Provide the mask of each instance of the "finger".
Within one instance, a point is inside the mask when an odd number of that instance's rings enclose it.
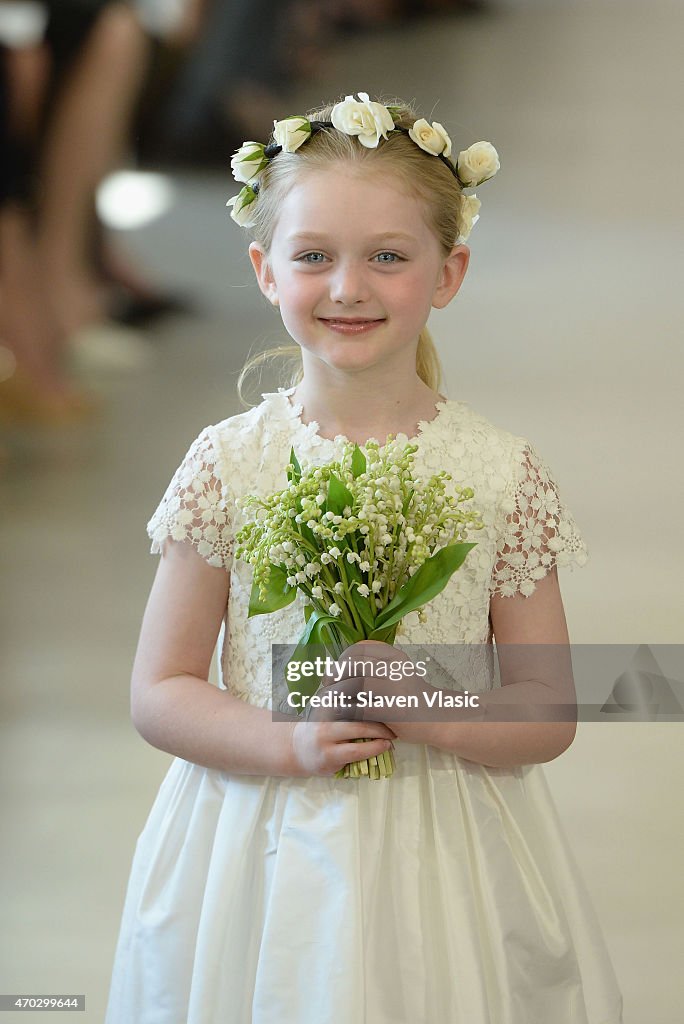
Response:
[[[361,662],[375,664],[382,661],[387,660],[383,652],[378,652],[377,649],[370,649],[364,650],[358,649],[351,655],[346,652],[338,659],[336,673],[342,678],[347,678],[355,674],[361,666]]]
[[[307,720],[321,722],[352,721],[360,719],[362,709],[357,706],[357,694],[365,685],[363,680],[355,679],[342,684],[337,682],[325,693],[325,704],[312,704],[307,715]]]
[[[331,682],[326,689],[327,700],[334,704],[339,704],[342,708],[347,707],[351,709],[355,706],[355,700],[358,693],[367,687],[368,680],[360,676],[353,676]]]
[[[354,721],[360,717],[359,710],[354,707],[343,707],[333,706],[329,707],[326,706],[322,707],[317,707],[312,710],[307,720],[311,722],[321,723],[326,722],[332,723],[333,722]]]
[[[356,739],[393,739],[397,736],[385,723],[366,721],[343,721],[334,723],[332,730],[332,737],[337,743],[346,742]]]
[[[392,749],[393,745],[390,739],[370,739],[363,742],[351,742],[337,745],[336,754],[343,758],[341,765],[373,757]]]

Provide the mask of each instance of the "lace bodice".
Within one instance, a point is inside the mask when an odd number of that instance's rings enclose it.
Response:
[[[546,464],[529,441],[498,428],[464,402],[449,400],[439,403],[435,419],[419,424],[415,470],[425,477],[446,468],[452,474],[454,486],[471,486],[474,491],[472,506],[480,510],[485,526],[470,538],[477,544],[443,590],[427,608],[427,621],[419,624],[416,612],[402,622],[402,642],[422,645],[467,643],[479,645],[492,642],[489,605],[492,594],[530,596],[553,565],[575,567],[586,563],[588,550]],[[261,405],[204,429],[191,445],[147,527],[154,553],[160,553],[167,539],[190,542],[208,563],[230,572],[230,595],[219,642],[222,685],[254,705],[271,706],[271,644],[295,644],[304,626],[302,597],[275,614],[247,617],[253,568],[234,557],[234,536],[245,520],[239,501],[249,493],[268,494],[284,488],[291,446],[302,464],[322,464],[339,457],[345,437],[323,438],[316,423],[303,424],[300,408],[290,402],[291,389],[264,395]]]

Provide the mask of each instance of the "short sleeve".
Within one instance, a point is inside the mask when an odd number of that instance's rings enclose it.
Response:
[[[229,504],[216,467],[217,457],[210,427],[206,427],[193,443],[175,473],[159,505],[147,525],[147,532],[152,542],[151,553],[161,554],[165,540],[188,541],[210,565],[230,570],[233,559],[233,533]]]
[[[537,582],[546,576],[554,565],[572,568],[585,565],[589,553],[571,513],[561,500],[556,483],[548,467],[531,444],[525,440],[517,455],[513,472],[506,485],[499,507],[497,519],[497,548],[489,592],[506,597],[519,593],[529,597],[534,591]]]

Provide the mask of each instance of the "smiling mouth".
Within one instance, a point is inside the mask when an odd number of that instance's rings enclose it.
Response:
[[[349,319],[339,316],[321,316],[320,321],[333,331],[338,331],[344,334],[361,334],[366,331],[370,331],[380,324],[384,324],[384,319],[359,318]]]

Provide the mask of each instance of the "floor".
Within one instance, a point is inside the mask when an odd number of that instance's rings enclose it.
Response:
[[[317,80],[299,86],[277,118],[353,90],[400,93],[447,126],[460,149],[481,138],[493,141],[501,156],[501,173],[478,191],[484,206],[472,237],[469,276],[452,306],[432,316],[450,396],[467,401],[497,424],[532,439],[554,470],[591,550],[584,570],[560,575],[571,638],[576,644],[621,645],[620,658],[647,644],[669,674],[683,680],[681,518],[682,363],[681,126],[683,7],[673,1],[507,2],[479,18],[436,17],[416,25],[338,43]],[[105,397],[104,417],[89,433],[6,438],[13,456],[0,477],[2,666],[0,904],[3,910],[0,992],[85,993],[87,1012],[62,1018],[101,1022],[127,875],[136,837],[170,759],[144,743],[129,722],[127,687],[143,609],[155,569],[144,528],[180,458],[201,428],[240,410],[234,383],[249,350],[281,340],[284,331],[254,285],[242,235],[223,210],[236,185],[228,175],[185,175],[174,180],[175,201],[166,215],[124,239],[164,281],[194,292],[202,311],[159,328],[149,337],[155,358],[135,375],[81,371]],[[599,915],[623,990],[626,1024],[676,1024],[681,1018],[682,805],[678,787],[684,768],[682,723],[584,724],[572,748],[545,769]]]

